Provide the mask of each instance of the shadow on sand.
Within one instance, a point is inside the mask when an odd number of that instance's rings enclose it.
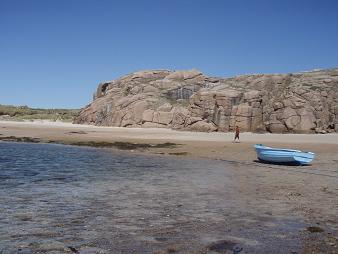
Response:
[[[257,159],[252,162],[254,162],[262,164],[275,165],[292,166],[309,166],[312,164],[302,164],[298,162],[271,162],[258,159]]]

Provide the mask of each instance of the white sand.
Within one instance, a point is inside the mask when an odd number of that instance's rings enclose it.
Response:
[[[201,132],[179,131],[157,128],[134,128],[112,127],[105,127],[89,125],[82,125],[69,123],[44,121],[34,122],[26,122],[0,121],[0,127],[15,130],[20,130],[24,133],[32,131],[35,132],[40,129],[48,132],[53,137],[53,132],[57,133],[61,131],[81,131],[88,132],[89,137],[100,137],[109,136],[110,138],[129,139],[141,139],[182,141],[199,141],[222,142],[228,142],[233,140],[234,134],[232,133],[222,133],[218,132],[208,133]],[[267,143],[271,142],[276,143],[311,144],[338,144],[338,133],[324,134],[269,134],[271,133],[259,134],[245,132],[240,134],[241,141],[255,143]]]

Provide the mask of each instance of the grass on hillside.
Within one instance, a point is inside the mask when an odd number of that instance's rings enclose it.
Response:
[[[4,120],[24,121],[25,120],[39,120],[37,119],[45,120],[58,121],[56,120],[62,121],[69,122],[73,121],[74,117],[78,116],[80,109],[52,109],[30,108],[27,106],[17,106],[19,107],[8,105],[0,105],[0,117]]]

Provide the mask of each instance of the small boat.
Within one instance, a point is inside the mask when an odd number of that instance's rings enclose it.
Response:
[[[257,144],[254,146],[257,154],[258,159],[261,161],[269,163],[286,164],[291,164],[306,165],[310,163],[314,158],[315,157],[315,153],[309,152],[305,152],[297,150],[290,149],[286,149],[274,148],[268,147],[261,144]]]

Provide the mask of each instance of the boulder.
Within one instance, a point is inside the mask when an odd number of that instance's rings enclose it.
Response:
[[[296,130],[300,123],[300,117],[297,113],[293,108],[288,107],[284,109],[282,115],[282,119],[283,119],[286,126],[288,130]]]
[[[262,93],[261,91],[255,90],[251,90],[253,91],[245,92],[244,95],[244,100],[247,101],[256,101],[261,99]]]
[[[142,127],[147,128],[164,128],[168,127],[166,125],[152,122],[146,122],[142,124]]]
[[[278,102],[273,103],[273,108],[275,111],[279,109],[282,109],[284,106],[282,102],[276,101]]]
[[[158,107],[158,111],[166,112],[170,112],[172,110],[173,106],[169,103],[166,103],[162,104],[162,105]]]
[[[145,110],[142,115],[142,121],[145,122],[152,122],[153,120],[154,114],[154,110],[150,109],[146,110]]]
[[[284,133],[288,130],[287,129],[284,124],[278,121],[273,121],[275,122],[270,122],[267,127],[267,130],[272,133]]]
[[[235,128],[235,126],[237,126],[243,131],[249,131],[251,130],[252,114],[252,107],[247,104],[248,103],[244,103],[232,108],[234,109],[233,110],[231,114],[233,116],[234,116],[232,121],[230,125],[232,126],[230,127],[233,131]]]
[[[143,114],[144,112],[148,107],[149,106],[147,101],[141,101],[134,104],[132,108],[133,112],[133,118],[135,122],[136,123],[140,123],[143,119]]]
[[[159,111],[158,114],[158,123],[167,125],[171,123],[173,118],[173,113],[171,112],[167,112]]]
[[[145,127],[155,127],[179,129],[191,129],[197,131],[232,131],[237,124],[244,131],[258,131],[267,130],[271,132],[287,132],[318,133],[338,131],[338,77],[335,76],[338,69],[290,74],[269,74],[247,75],[225,78],[208,77],[196,70],[180,71],[158,70],[149,70],[132,73],[112,81],[101,82],[95,91],[92,102],[81,110],[80,115],[73,121],[76,123],[106,126]]]
[[[185,126],[188,127],[193,124],[200,121],[202,121],[204,120],[200,117],[188,117],[185,122]]]
[[[147,85],[149,86],[145,86],[143,89],[143,93],[151,93],[155,94],[159,92],[159,89],[154,87],[155,86]]]
[[[217,130],[217,127],[212,123],[208,123],[203,121],[199,121],[197,122],[196,122],[191,125],[190,124],[189,130],[193,131],[204,132],[212,132]]]
[[[240,104],[237,108],[237,110],[235,115],[239,117],[251,117],[252,115],[252,107],[247,104]]]
[[[235,121],[232,127],[233,131],[235,128],[235,126],[237,126],[243,131],[250,131],[251,129],[251,117],[242,117],[240,116],[235,118]]]
[[[194,70],[182,71],[177,71],[173,72],[168,75],[167,75],[165,79],[177,80],[182,80],[191,79],[195,78],[199,76],[203,76],[203,75],[200,71],[193,69]]]
[[[335,121],[334,128],[335,126],[335,131],[338,132],[338,105],[334,110],[335,117]]]
[[[260,108],[253,108],[252,111],[251,125],[251,129],[250,130],[254,132],[260,132],[266,129],[266,128],[263,123],[263,116],[262,109]]]
[[[304,108],[300,110],[299,111],[300,119],[299,130],[300,132],[309,133],[313,132],[314,128],[315,130],[316,125],[315,123],[316,119],[314,115],[312,110],[308,108]]]
[[[180,129],[184,128],[187,117],[188,119],[189,113],[186,109],[179,108],[176,108],[173,113],[172,126],[175,129]]]

